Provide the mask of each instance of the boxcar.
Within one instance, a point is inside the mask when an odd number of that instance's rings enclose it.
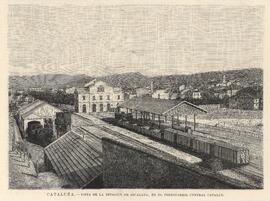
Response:
[[[161,139],[161,131],[158,129],[151,129],[149,130],[150,132],[149,131],[150,136],[160,139]]]
[[[172,129],[168,128],[169,129],[164,129],[164,132],[163,139],[168,142],[175,143],[176,141],[175,137],[176,135],[176,131]]]
[[[141,133],[141,126],[137,125],[134,125],[133,127],[135,132],[140,133]]]
[[[150,130],[149,132],[150,127],[148,126],[142,126],[141,129],[141,133],[144,135],[150,135]]]
[[[189,147],[187,148],[192,148],[193,139],[194,137],[189,134],[182,132],[178,131],[176,135],[176,144],[180,146]]]
[[[213,142],[212,140],[205,138],[197,137],[195,137],[191,140],[193,140],[192,145],[192,149],[198,153],[210,155],[211,153],[211,146]]]
[[[250,163],[249,162],[249,151],[248,149],[243,147],[235,146],[231,144],[223,142],[216,142],[214,148],[214,156],[222,159],[225,161],[227,161],[237,165]]]

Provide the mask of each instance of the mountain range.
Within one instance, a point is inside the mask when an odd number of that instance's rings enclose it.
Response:
[[[262,84],[263,80],[263,70],[258,68],[252,68],[250,69],[235,70],[223,71],[215,71],[200,73],[184,75],[173,75],[159,76],[149,77],[137,72],[133,73],[116,74],[108,76],[98,77],[93,77],[86,75],[82,74],[78,75],[56,74],[43,74],[27,76],[9,76],[9,88],[16,89],[25,89],[33,87],[52,88],[82,87],[88,82],[95,78],[100,79],[114,86],[118,87],[122,87],[124,89],[133,89],[139,87],[145,87],[150,86],[151,81],[154,81],[156,88],[167,86],[178,86],[182,84],[189,86],[200,87],[208,84],[211,82],[222,82],[223,79],[236,81],[241,83],[242,85],[249,84]]]

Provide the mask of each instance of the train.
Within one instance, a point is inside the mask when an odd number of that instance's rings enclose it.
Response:
[[[183,128],[179,129],[173,128],[165,128],[157,129],[156,127],[145,125],[141,123],[130,122],[126,120],[122,120],[118,119],[116,122],[118,126],[128,129],[137,133],[141,133],[142,134],[159,140],[167,143],[171,145],[189,150],[198,154],[220,159],[234,165],[243,165],[248,164],[250,160],[249,155],[249,149],[244,147],[236,146],[230,143],[222,141],[212,139],[191,134],[193,132],[188,128]]]
[[[53,129],[51,128],[45,128],[38,122],[31,122],[28,127],[26,131],[27,135],[27,140],[32,143],[37,144],[43,147],[45,147],[53,141]]]

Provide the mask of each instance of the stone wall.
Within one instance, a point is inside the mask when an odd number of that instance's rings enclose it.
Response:
[[[102,139],[103,149],[103,166],[104,170],[103,175],[104,188],[220,188],[224,189],[229,188],[240,188],[238,187],[225,182],[193,170],[184,166],[179,165],[154,156],[144,150],[144,151],[111,139],[104,138]]]

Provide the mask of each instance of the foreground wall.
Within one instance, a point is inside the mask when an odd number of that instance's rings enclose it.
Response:
[[[172,162],[169,162],[154,156],[146,151],[140,150],[119,142],[104,138],[102,139],[103,147],[103,167],[104,169],[103,180],[105,188],[237,188],[237,186],[233,186],[217,180],[217,179],[195,172],[183,166],[180,166]]]

